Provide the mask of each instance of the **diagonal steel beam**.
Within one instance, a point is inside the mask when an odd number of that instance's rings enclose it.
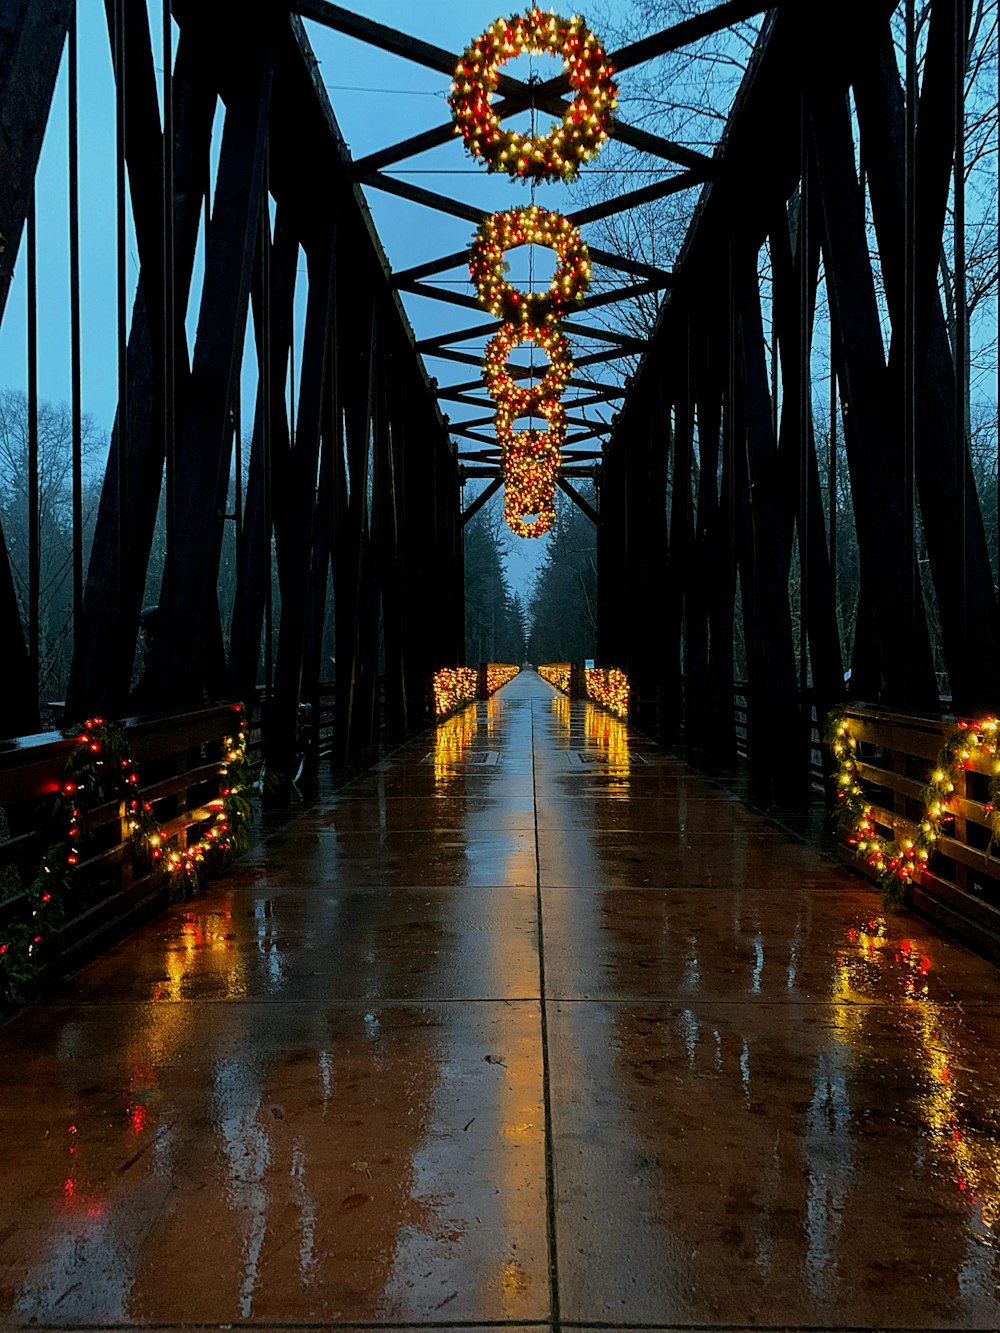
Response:
[[[576,506],[596,525],[598,521],[598,513],[590,504],[565,478],[564,472],[560,471],[556,478],[556,483],[561,490],[570,497]]]
[[[397,177],[390,177],[377,172],[372,172],[360,179],[360,184],[371,188],[375,188],[433,209],[439,212],[471,222],[477,226],[490,214],[485,210],[468,205],[439,193],[412,184]]]
[[[611,128],[610,137],[638,150],[693,169],[704,171],[709,176],[717,164],[713,158],[701,152],[661,136],[616,120]]]
[[[668,27],[655,34],[632,43],[611,54],[610,60],[616,71],[621,71],[680,48],[765,11],[773,5],[759,3],[759,0],[727,0],[727,2]]]
[[[351,172],[353,179],[360,179],[367,175],[384,167],[443,145],[451,141],[455,136],[454,124],[446,123],[400,141],[358,160],[351,165]]]
[[[630,299],[655,293],[662,290],[665,285],[662,281],[652,280],[652,281],[613,288],[585,298],[579,309],[585,311],[616,303]]]
[[[396,281],[394,284],[398,290],[436,300],[447,304],[477,311],[482,309],[478,300],[473,296],[467,293],[439,287],[413,281],[403,282]]]
[[[482,402],[481,398],[472,397],[473,391],[483,391],[483,385],[481,379],[439,389],[437,395],[439,399],[478,405]],[[624,398],[625,390],[616,386],[599,386],[587,381],[571,378],[567,386],[595,391],[592,397],[578,399],[574,405],[581,406],[613,398]],[[514,378],[518,378],[516,372],[522,368],[513,366]],[[523,368],[526,375],[528,368]]]
[[[392,276],[393,285],[398,286],[447,271],[455,267],[468,265],[469,253],[468,248],[447,256],[403,270]]]
[[[501,487],[503,483],[501,478],[495,477],[483,491],[461,513],[461,521],[463,526],[484,506]]]
[[[622,271],[647,280],[661,280],[664,286],[669,286],[672,282],[672,274],[654,266],[628,257],[620,256],[588,244],[589,255],[592,263]]]
[[[702,184],[707,177],[704,171],[691,169],[674,175],[665,180],[622,195],[617,198],[584,208],[568,215],[570,222],[576,227],[602,219],[638,206]]]
[[[647,345],[647,340],[624,334],[612,330],[581,325],[564,320],[561,326],[563,331],[570,336],[584,338],[613,343],[633,351],[644,349]]]

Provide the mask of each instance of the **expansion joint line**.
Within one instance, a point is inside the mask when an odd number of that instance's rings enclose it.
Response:
[[[560,1333],[561,1325],[556,1224],[556,1202],[552,1112],[543,917],[538,820],[538,800],[535,737],[535,705],[530,700],[530,730],[532,765],[532,793],[535,846],[536,881],[537,946],[539,969],[540,1026],[542,1061],[546,1219],[550,1285],[550,1309],[553,1333]]]

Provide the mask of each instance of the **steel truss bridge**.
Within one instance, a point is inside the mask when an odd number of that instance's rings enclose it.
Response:
[[[428,678],[463,655],[463,523],[501,484],[476,357],[460,345],[493,330],[470,293],[439,281],[466,253],[435,254],[402,272],[389,267],[364,197],[383,190],[476,226],[483,211],[389,173],[389,168],[454,137],[450,121],[354,161],[344,143],[304,26],[323,25],[450,77],[459,56],[322,0],[259,3],[251,23],[232,5],[105,0],[117,106],[117,281],[119,402],[91,551],[85,554],[81,506],[80,252],[77,57],[73,0],[0,0],[0,318],[17,264],[27,265],[29,431],[38,409],[37,256],[34,181],[61,63],[67,60],[74,445],[73,656],[66,706],[72,717],[125,710],[161,495],[166,507],[166,553],[159,602],[168,630],[162,694],[168,711],[252,695],[263,671],[271,690],[266,742],[276,771],[288,764],[300,702],[317,695],[327,582],[332,570],[336,632],[335,762],[355,762],[372,750],[382,677],[387,728],[396,737],[426,723]],[[818,52],[814,6],[730,1],[611,53],[620,74],[760,14],[760,36],[716,151],[708,155],[619,121],[613,135],[659,165],[647,186],[569,214],[578,227],[698,185],[686,240],[671,272],[594,246],[591,258],[618,280],[606,282],[567,323],[579,370],[641,356],[630,380],[578,381],[560,484],[598,526],[598,659],[628,672],[640,723],[669,744],[682,738],[723,759],[733,751],[734,626],[738,618],[746,653],[751,773],[773,794],[794,795],[806,782],[810,715],[822,718],[849,690],[853,698],[912,712],[941,706],[918,554],[925,558],[954,709],[996,708],[1000,675],[1000,613],[966,420],[968,330],[960,317],[950,337],[937,276],[947,228],[954,228],[955,285],[964,288],[964,90],[971,3],[931,0],[921,76],[900,77],[887,0],[846,0],[826,17]],[[0,630],[6,647],[5,735],[35,730],[39,714],[39,527],[32,521],[28,607],[23,615],[5,540],[0,547]],[[838,449],[817,450],[817,433],[843,439],[861,570],[846,661],[835,562]],[[563,112],[565,80],[529,81],[500,77],[501,112]],[[595,310],[650,292],[663,297],[649,340],[607,327]],[[829,420],[816,421],[810,362],[824,296],[834,384]],[[422,293],[455,307],[455,329],[418,341],[399,293]],[[223,625],[217,587],[225,521],[236,523],[237,586],[230,622]],[[286,400],[295,294],[306,283],[305,332],[291,413]],[[259,366],[253,423],[241,422],[239,383],[248,326]],[[126,204],[133,218],[140,273],[134,306],[127,308]],[[199,227],[210,198],[199,307],[189,312]],[[245,487],[239,462],[235,513],[228,513],[230,479],[245,423],[251,440]],[[423,358],[436,357],[467,381],[437,384]],[[768,310],[763,310],[759,255],[766,244],[771,266]],[[163,18],[159,39],[175,59],[157,71],[151,29]],[[463,511],[461,483],[471,476],[487,486]],[[607,426],[585,410],[607,402],[617,409]],[[596,481],[596,508],[579,492],[578,477]],[[272,542],[281,604],[271,605]],[[221,106],[221,145],[211,152]]]

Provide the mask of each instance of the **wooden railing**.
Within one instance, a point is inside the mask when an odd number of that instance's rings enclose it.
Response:
[[[171,879],[160,861],[143,864],[135,854],[124,803],[116,798],[88,812],[80,863],[71,871],[72,905],[65,923],[39,946],[42,974],[60,971],[127,932],[135,923],[159,909],[171,896]],[[140,775],[139,795],[151,807],[160,829],[164,851],[192,846],[215,819],[224,765],[222,741],[238,728],[233,705],[221,705],[174,717],[125,723],[127,739]],[[53,835],[47,819],[51,796],[62,785],[67,761],[78,741],[55,733],[45,733],[11,742],[0,753],[0,805],[5,815],[6,835],[0,841],[0,928],[25,914],[24,886],[29,884]]]
[[[955,789],[929,861],[907,893],[909,902],[991,956],[1000,958],[1000,852],[990,852],[990,814],[987,795],[993,766],[989,759],[974,754],[965,767],[948,771]],[[883,838],[911,838],[927,807],[926,788],[936,770],[942,746],[957,730],[955,718],[917,718],[853,704],[840,711],[858,745],[858,769],[876,830]]]

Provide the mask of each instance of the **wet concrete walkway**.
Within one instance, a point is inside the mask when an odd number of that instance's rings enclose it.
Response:
[[[593,1326],[702,1328],[995,1328],[1000,1326],[1000,983],[996,970],[907,916],[884,918],[876,895],[596,709],[566,701],[530,672],[277,833],[202,897],[177,907],[70,981],[56,1003],[31,1008],[0,1034],[0,1324],[339,1327]]]

